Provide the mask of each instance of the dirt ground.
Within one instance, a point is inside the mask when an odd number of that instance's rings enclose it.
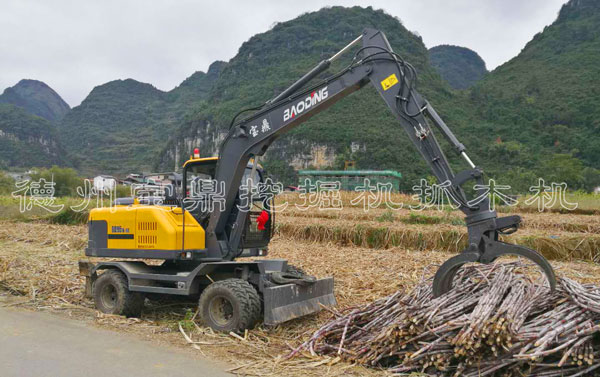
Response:
[[[295,376],[352,375],[359,376],[380,375],[384,372],[348,364],[336,358],[315,358],[305,354],[289,360],[285,357],[292,349],[298,346],[333,314],[326,311],[274,327],[261,326],[240,337],[224,334],[216,334],[195,320],[195,302],[149,302],[141,319],[128,319],[100,314],[93,307],[93,302],[83,297],[83,279],[78,276],[77,261],[82,258],[88,230],[85,226],[50,225],[43,223],[0,222],[0,295],[4,296],[0,304],[34,310],[51,310],[72,318],[88,321],[97,325],[134,333],[153,342],[166,342],[183,347],[189,347],[206,356],[222,360],[236,366],[230,372],[245,375],[276,375]],[[433,250],[409,250],[398,247],[383,249],[367,248],[286,238],[279,236],[272,241],[269,258],[283,258],[317,276],[334,276],[339,310],[360,305],[402,289],[410,289],[423,277],[433,273],[437,265],[453,255]],[[558,274],[571,277],[583,282],[600,282],[600,266],[586,261],[553,262]]]

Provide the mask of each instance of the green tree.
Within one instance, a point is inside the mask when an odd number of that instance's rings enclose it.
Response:
[[[2,172],[0,172],[0,194],[9,194],[15,190],[15,182],[11,177],[7,175]]]
[[[77,187],[82,186],[83,188],[83,180],[73,168],[61,168],[57,166],[54,166],[49,169],[43,169],[39,170],[31,176],[33,181],[38,181],[43,178],[47,182],[53,182],[55,183],[54,187],[55,191],[54,195],[58,197],[67,196],[73,196],[77,195]]]
[[[261,162],[266,170],[267,176],[271,178],[274,182],[281,182],[284,186],[293,185],[297,185],[297,174],[293,167],[292,167],[287,163],[285,161],[272,159],[274,160],[266,160],[263,162],[265,163]]]
[[[122,185],[116,185],[115,188],[115,193],[117,198],[131,197],[132,195],[130,186]]]
[[[497,165],[498,166],[502,167],[501,171],[507,166],[528,166],[531,160],[531,156],[526,146],[517,141],[506,141],[508,142],[494,143],[489,146],[490,155],[494,158]]]
[[[582,171],[584,182],[584,187],[586,191],[591,192],[596,188],[600,186],[600,172],[598,169],[587,167]]]
[[[530,188],[538,182],[538,175],[532,171],[521,168],[514,168],[506,170],[498,179],[497,182],[502,185],[510,185],[511,189],[508,193],[511,194],[524,193],[528,193]]]
[[[578,159],[569,154],[555,154],[542,165],[542,175],[547,181],[554,182],[566,182],[570,189],[578,189],[583,187],[584,181],[584,174],[583,176],[584,167],[583,163]]]

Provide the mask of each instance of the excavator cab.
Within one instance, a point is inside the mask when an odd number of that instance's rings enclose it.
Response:
[[[241,246],[242,252],[239,256],[251,256],[266,255],[268,245],[272,236],[274,225],[272,207],[273,209],[273,197],[262,197],[258,195],[260,185],[264,183],[265,170],[258,163],[248,162],[239,188],[237,200],[238,206],[230,215],[233,222],[240,211],[247,213]],[[213,211],[223,210],[223,186],[215,180],[215,175],[218,157],[198,158],[193,157],[184,164],[182,185],[185,185],[182,198],[183,206],[205,230],[208,226],[210,216]]]

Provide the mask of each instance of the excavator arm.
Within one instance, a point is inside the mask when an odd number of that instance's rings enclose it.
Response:
[[[416,70],[394,53],[383,32],[367,28],[363,34],[335,55],[319,64],[295,83],[250,116],[232,125],[227,136],[221,146],[215,179],[225,184],[225,210],[212,212],[206,232],[207,246],[209,254],[233,260],[239,253],[243,231],[248,220],[248,213],[236,210],[235,204],[243,174],[250,158],[263,155],[271,144],[279,137],[317,113],[326,109],[341,99],[369,83],[374,86],[407,134],[436,177],[466,216],[470,244],[462,253],[450,259],[439,268],[434,280],[434,293],[437,297],[450,289],[454,275],[464,263],[473,262],[490,263],[502,255],[509,254],[525,257],[537,263],[545,274],[552,289],[557,285],[552,267],[542,256],[533,250],[520,246],[503,243],[498,240],[500,234],[516,230],[521,222],[518,216],[498,218],[495,211],[490,210],[489,201],[482,190],[475,192],[485,198],[476,205],[470,205],[462,187],[468,180],[483,185],[483,171],[473,164],[462,145],[428,102],[415,90]],[[307,83],[329,68],[332,62],[353,46],[362,42],[362,46],[346,69],[307,89]],[[469,164],[469,169],[454,174],[433,132],[432,125],[438,130],[454,149]]]

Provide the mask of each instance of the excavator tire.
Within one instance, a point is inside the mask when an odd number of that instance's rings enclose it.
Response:
[[[127,317],[140,317],[144,303],[144,294],[129,291],[127,278],[122,272],[115,270],[108,270],[102,273],[94,283],[93,291],[96,308],[100,311],[107,314],[123,315]]]
[[[223,332],[228,332],[232,331],[239,332],[253,328],[260,318],[261,312],[261,303],[259,295],[257,291],[251,284],[244,280],[240,279],[227,279],[212,283],[202,292],[199,302],[199,309],[203,322],[208,326],[215,330]]]

